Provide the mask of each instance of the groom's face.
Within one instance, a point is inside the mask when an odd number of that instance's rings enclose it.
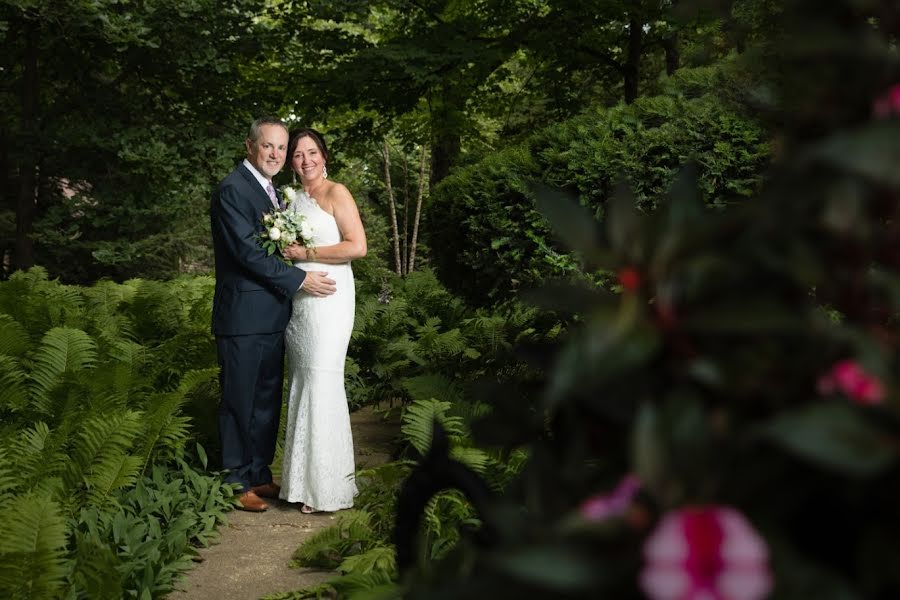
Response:
[[[288,133],[284,128],[277,125],[268,124],[260,126],[258,139],[256,141],[248,139],[246,143],[247,147],[248,159],[258,171],[270,179],[280,171],[285,161],[288,141]]]

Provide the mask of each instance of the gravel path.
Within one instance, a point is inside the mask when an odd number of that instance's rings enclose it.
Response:
[[[220,529],[221,538],[218,544],[200,551],[201,562],[185,576],[174,591],[167,596],[168,600],[236,600],[257,599],[270,593],[291,591],[321,583],[333,575],[331,571],[289,568],[288,565],[296,548],[313,533],[332,524],[336,516],[327,513],[304,515],[293,505],[277,500],[266,501],[270,503],[270,509],[262,514],[235,510],[229,514],[228,524]],[[364,408],[351,414],[357,468],[371,467],[389,461],[393,440],[399,432],[397,421],[386,421],[370,408]]]

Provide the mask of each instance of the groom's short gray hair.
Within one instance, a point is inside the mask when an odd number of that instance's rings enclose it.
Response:
[[[249,129],[248,138],[251,142],[256,142],[259,138],[260,130],[263,125],[277,125],[288,131],[288,127],[284,121],[277,117],[266,115],[268,116],[262,116],[253,121]]]

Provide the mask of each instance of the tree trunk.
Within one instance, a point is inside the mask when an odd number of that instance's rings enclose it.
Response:
[[[425,177],[426,165],[427,145],[423,144],[420,163],[420,168],[417,201],[414,217],[414,222],[411,243],[410,242],[409,272],[413,272],[415,265],[415,258],[417,243],[417,236],[421,213],[421,209],[426,182]]]
[[[633,6],[633,10],[629,20],[629,34],[626,61],[624,67],[624,94],[626,103],[631,104],[637,99],[639,90],[640,63],[642,50],[643,24],[636,10],[638,6]]]
[[[27,269],[34,266],[34,245],[31,237],[36,211],[37,177],[37,153],[38,127],[37,123],[38,101],[38,64],[37,27],[30,22],[25,26],[24,37],[26,45],[23,66],[22,110],[21,151],[19,166],[19,185],[16,214],[16,237],[14,255],[14,268],[19,269]]]
[[[663,46],[665,53],[666,74],[670,76],[674,74],[680,66],[680,52],[678,44],[678,33],[672,33],[672,35],[664,40],[663,41]]]
[[[408,157],[404,149],[403,154],[404,191],[404,198],[402,234],[402,246],[401,250],[402,262],[402,270],[404,275],[409,274],[408,261],[409,251],[408,247],[409,243],[408,227],[410,194],[409,191],[409,180]]]
[[[432,136],[431,171],[430,184],[432,188],[448,175],[452,166],[456,164],[461,150],[461,137],[460,133],[465,119],[463,108],[465,104],[465,98],[456,98],[461,93],[450,86],[446,86],[439,91],[439,95],[431,97],[429,103],[430,107]]]
[[[391,222],[395,261],[395,271],[397,275],[402,276],[402,265],[400,253],[399,235],[394,194],[391,182],[390,167],[390,155],[389,146],[386,138],[383,142],[383,152],[385,172],[385,183],[388,196],[389,210]]]
[[[446,133],[445,135],[436,137],[434,143],[432,154],[431,183],[432,187],[448,176],[451,167],[456,161],[460,153],[461,141],[458,134]]]

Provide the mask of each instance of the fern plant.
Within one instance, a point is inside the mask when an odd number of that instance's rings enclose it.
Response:
[[[129,281],[122,285],[104,280],[89,288],[66,286],[48,279],[44,270],[36,268],[0,283],[0,501],[0,597],[67,597],[116,598],[158,596],[170,589],[174,576],[190,564],[194,546],[215,538],[215,527],[232,504],[234,490],[215,477],[198,473],[181,460],[193,431],[185,410],[192,401],[212,405],[217,370],[208,322],[212,283],[208,277],[166,282]]]

